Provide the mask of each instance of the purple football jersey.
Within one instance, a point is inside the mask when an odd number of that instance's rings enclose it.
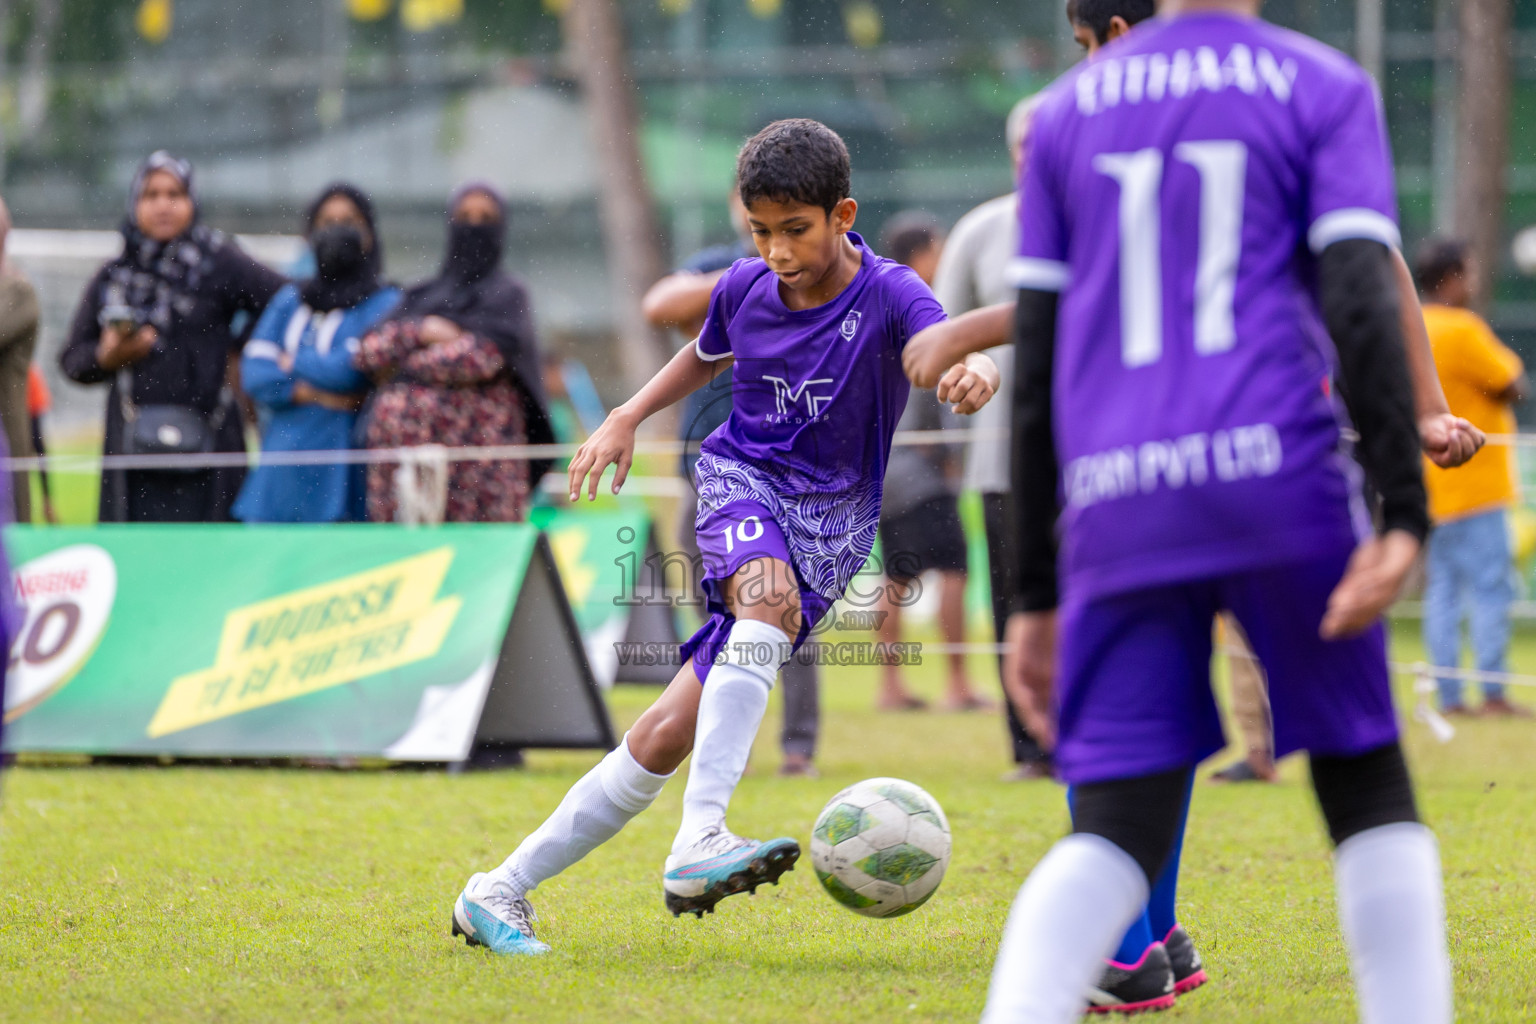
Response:
[[[863,259],[854,280],[832,301],[809,310],[790,310],[781,298],[779,281],[760,258],[737,261],[716,285],[696,348],[703,359],[734,357],[733,408],[729,419],[702,442],[699,466],[700,516],[733,500],[756,499],[781,509],[802,582],[825,594],[839,595],[870,553],[878,523],[882,485],[892,437],[910,390],[901,366],[901,349],[914,334],[946,318],[941,306],[913,270],[870,251],[858,234],[848,233]]]
[[[1341,449],[1339,414],[1326,386],[1336,360],[1316,299],[1316,257],[1333,242],[1360,237],[1398,245],[1392,166],[1378,94],[1366,73],[1336,50],[1253,17],[1204,14],[1148,21],[1052,86],[1033,123],[1020,207],[1021,249],[1010,276],[1017,287],[1061,291],[1053,381],[1054,433],[1062,475],[1061,582],[1085,595],[1114,593],[1317,556],[1353,544],[1362,529],[1357,468]]]

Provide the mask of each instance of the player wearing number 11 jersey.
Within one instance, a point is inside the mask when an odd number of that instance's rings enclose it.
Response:
[[[1212,614],[1233,612],[1269,673],[1277,753],[1308,749],[1318,797],[1334,843],[1340,910],[1366,1020],[1442,1022],[1452,1013],[1435,838],[1419,823],[1390,699],[1380,613],[1392,599],[1428,527],[1389,246],[1398,244],[1391,164],[1378,97],[1368,76],[1336,51],[1258,20],[1255,0],[1162,3],[1160,14],[1055,85],[1034,121],[1020,207],[1014,491],[1020,506],[1020,611],[1009,626],[1042,729],[1056,728],[1059,771],[1075,787],[1074,834],[1053,847],[1020,891],[997,960],[985,1021],[1069,1022],[1082,1010],[1083,993],[1144,901],[1172,847],[1193,765],[1223,745],[1209,678]],[[1383,535],[1370,538],[1353,460],[1341,445],[1341,412],[1319,382],[1337,378],[1361,438],[1357,455],[1383,499]],[[1039,714],[1054,683],[1054,718]]]

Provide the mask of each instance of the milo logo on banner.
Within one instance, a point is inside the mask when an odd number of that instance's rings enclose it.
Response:
[[[27,561],[13,572],[12,586],[15,603],[25,614],[23,625],[11,645],[7,672],[4,720],[10,723],[68,683],[77,674],[95,650],[107,626],[117,591],[117,569],[110,554],[95,544],[75,544]]]
[[[438,597],[454,555],[452,547],[444,547],[373,569],[234,609],[226,614],[213,666],[174,679],[146,731],[153,738],[314,692],[437,656],[463,602],[458,596]]]

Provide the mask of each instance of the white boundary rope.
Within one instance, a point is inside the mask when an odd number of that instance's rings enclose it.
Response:
[[[43,470],[52,473],[83,473],[101,470],[173,470],[211,468],[255,468],[259,466],[295,466],[396,464],[418,458],[414,447],[381,449],[336,449],[326,450],[222,452],[187,455],[55,455],[0,459],[0,472]],[[558,459],[574,456],[580,446],[576,444],[454,446],[445,450],[447,462]],[[897,431],[893,438],[893,447],[924,446],[1008,440],[1010,431],[999,429],[953,428],[929,431]],[[673,440],[638,440],[634,454],[672,456],[698,452],[698,443]],[[1536,433],[1488,435],[1488,445],[1536,449]]]
[[[254,468],[258,466],[305,466],[371,464],[393,464],[416,460],[418,447],[380,449],[344,449],[285,451],[221,452],[184,455],[56,455],[0,459],[0,472],[42,470],[52,473],[83,473],[101,470],[176,470],[218,468]],[[580,446],[576,444],[458,446],[443,449],[446,462],[556,459],[574,456]],[[893,438],[894,446],[925,446],[1008,439],[1009,431],[957,428],[931,431],[897,431]],[[698,452],[699,443],[670,440],[637,441],[634,454],[673,456]]]

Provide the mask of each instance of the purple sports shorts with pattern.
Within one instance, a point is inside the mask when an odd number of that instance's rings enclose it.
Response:
[[[1195,764],[1226,746],[1211,686],[1212,620],[1217,611],[1230,610],[1240,623],[1268,677],[1277,757],[1300,749],[1327,755],[1357,755],[1397,740],[1398,728],[1391,697],[1383,628],[1379,623],[1357,637],[1325,642],[1317,633],[1331,592],[1341,578],[1351,551],[1341,549],[1332,556],[1244,571],[1214,578],[1078,600],[1068,594],[1060,609],[1057,701],[1059,718],[1057,764],[1061,777],[1072,785],[1136,777]]]
[[[697,522],[697,540],[703,563],[702,586],[710,615],[702,627],[681,646],[681,658],[692,659],[699,681],[704,682],[712,665],[723,654],[735,617],[723,602],[723,582],[755,558],[770,557],[795,566],[787,541],[771,510],[761,503],[750,499],[739,499],[714,507],[701,501]],[[797,651],[832,605],[831,600],[799,581],[801,624],[793,639],[793,649]],[[789,611],[787,607],[775,613],[774,620],[788,635]],[[750,593],[742,599],[752,600]]]

